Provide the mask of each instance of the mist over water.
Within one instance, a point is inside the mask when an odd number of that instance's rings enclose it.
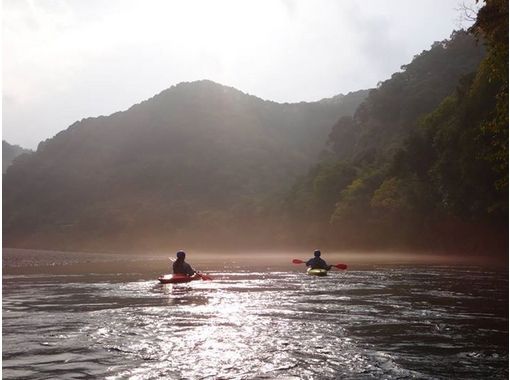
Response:
[[[176,285],[160,285],[155,278],[168,270],[168,259],[162,256],[139,257],[116,255],[71,254],[28,251],[5,251],[3,259],[3,379],[94,378],[178,379],[327,378],[365,379],[370,378],[421,378],[425,379],[474,378],[508,378],[508,272],[471,265],[390,263],[380,264],[355,263],[346,271],[335,271],[323,279],[306,276],[303,266],[293,266],[284,254],[281,260],[264,261],[264,256],[256,263],[254,253],[249,262],[237,257],[210,257],[189,255],[190,263],[211,275],[215,280]]]

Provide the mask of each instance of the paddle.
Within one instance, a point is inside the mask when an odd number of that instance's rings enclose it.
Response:
[[[337,265],[332,265],[332,267],[336,267],[335,268],[344,270],[347,269],[347,265],[345,264],[335,264]],[[305,261],[298,259],[294,259],[293,258],[292,263],[297,264],[304,264],[305,262]]]
[[[210,281],[214,279],[210,276],[206,274],[203,274],[198,272],[196,273],[202,280],[206,281]]]
[[[212,277],[206,274],[203,274],[197,271],[195,274],[199,277],[204,281],[212,281],[213,279]],[[177,261],[173,258],[169,257],[169,261],[170,260],[173,262]]]

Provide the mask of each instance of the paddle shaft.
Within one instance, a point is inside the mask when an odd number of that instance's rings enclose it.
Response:
[[[336,265],[332,265],[332,267],[336,267],[335,268],[344,270],[347,269],[347,265],[345,264],[334,264]],[[297,264],[302,264],[306,263],[305,261],[298,259],[294,259],[293,258],[292,263]]]

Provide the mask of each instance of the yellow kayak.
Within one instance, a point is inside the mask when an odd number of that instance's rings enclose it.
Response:
[[[328,272],[326,269],[308,269],[307,272],[308,275],[319,276],[327,276]]]

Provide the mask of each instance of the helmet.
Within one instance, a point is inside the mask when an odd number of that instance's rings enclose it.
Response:
[[[314,256],[316,257],[320,257],[321,253],[321,251],[317,249],[314,251]]]
[[[176,253],[177,258],[182,258],[184,259],[186,254],[185,253],[184,251],[180,250]]]

